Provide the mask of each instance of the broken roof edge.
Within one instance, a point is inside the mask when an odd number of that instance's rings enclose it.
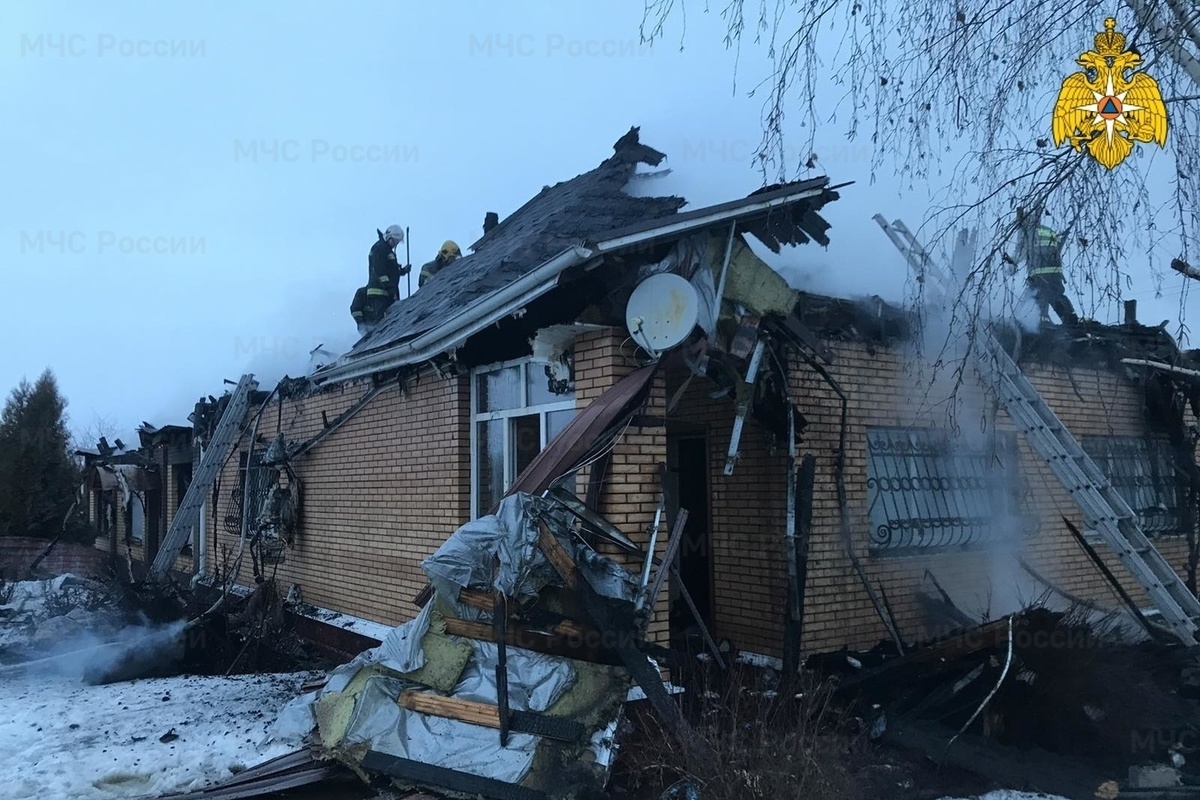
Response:
[[[1024,330],[1018,321],[1010,317],[987,320],[1006,347],[1013,345],[1018,328],[1023,342],[1021,363],[1072,369],[1092,369],[1118,375],[1137,365],[1149,368],[1156,348],[1144,338],[1162,330],[1161,326],[1121,323],[1110,324],[1086,319],[1073,329],[1056,325],[1036,331]],[[909,304],[889,301],[877,295],[844,297],[799,290],[799,299],[790,316],[810,330],[821,343],[857,343],[892,351],[910,347],[917,341],[912,331],[920,316]],[[1200,361],[1178,348],[1178,342],[1168,335],[1161,345],[1173,350],[1175,363],[1170,368],[1179,377],[1191,371],[1179,365],[1195,366],[1200,376]],[[1138,360],[1138,355],[1145,361],[1141,364],[1127,363]]]
[[[749,216],[794,204],[831,191],[837,187],[828,187],[829,177],[820,177],[796,183],[773,192],[759,195],[752,194],[744,198],[677,214],[664,220],[652,220],[605,233],[605,239],[596,245],[597,253],[605,253],[625,247],[675,235],[683,235],[704,227],[722,222],[735,222]]]
[[[611,231],[589,247],[576,246],[565,250],[509,284],[481,298],[451,320],[409,339],[383,346],[318,371],[311,376],[313,383],[319,386],[362,378],[374,373],[426,361],[461,343],[554,287],[561,273],[597,256],[671,237],[681,237],[719,223],[734,222],[767,211],[796,204],[830,191],[827,176],[802,182],[768,194],[757,195]]]

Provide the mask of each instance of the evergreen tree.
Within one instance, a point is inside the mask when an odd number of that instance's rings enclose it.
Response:
[[[12,391],[0,415],[0,535],[53,538],[63,531],[64,519],[75,500],[80,478],[79,470],[71,458],[65,413],[66,403],[60,394],[53,374],[48,368],[31,386],[25,379]],[[80,526],[71,523],[67,532],[73,539]],[[78,523],[78,511],[72,517]]]

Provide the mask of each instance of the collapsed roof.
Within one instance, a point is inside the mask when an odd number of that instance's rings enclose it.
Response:
[[[455,262],[453,269],[442,270],[415,294],[394,304],[379,325],[355,346],[351,353],[368,352],[422,333],[472,302],[508,284],[564,250],[596,234],[673,214],[687,202],[681,197],[634,197],[622,191],[641,162],[656,167],[665,155],[637,142],[636,128],[614,145],[614,154],[592,170],[544,189],[469,247],[472,252]]]
[[[444,353],[553,288],[565,271],[606,256],[672,241],[705,229],[737,223],[741,231],[751,233],[776,252],[782,244],[796,244],[814,240],[826,244],[829,225],[816,211],[839,196],[824,178],[766,187],[740,200],[678,214],[687,201],[680,197],[636,197],[624,191],[641,163],[656,167],[666,155],[640,143],[636,126],[614,144],[614,154],[592,170],[567,181],[548,186],[471,246],[472,252],[455,262],[453,268],[441,271],[416,293],[393,304],[380,324],[336,363],[311,376],[316,384],[347,380],[405,365],[418,364]]]

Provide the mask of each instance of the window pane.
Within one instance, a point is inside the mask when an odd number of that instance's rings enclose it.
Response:
[[[477,422],[477,514],[484,517],[500,499],[504,491],[504,470],[503,429],[501,421]]]
[[[553,393],[549,387],[550,378],[546,374],[546,365],[542,363],[529,363],[525,365],[529,400],[528,405],[533,406],[555,403],[570,399],[571,395],[561,395]]]
[[[519,408],[522,404],[521,367],[515,366],[479,374],[477,378],[478,408],[479,413],[505,410]]]
[[[548,444],[563,431],[572,420],[576,413],[574,409],[548,412],[546,415],[546,442]]]
[[[513,475],[514,479],[521,474],[541,449],[540,435],[541,431],[540,415],[535,414],[512,418],[511,445],[513,449],[514,467]]]

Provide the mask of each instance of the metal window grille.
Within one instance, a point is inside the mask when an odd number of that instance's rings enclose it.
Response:
[[[1140,526],[1147,535],[1174,535],[1183,533],[1184,527],[1180,500],[1186,493],[1174,464],[1174,456],[1170,442],[1163,439],[1149,439],[1138,437],[1113,437],[1091,436],[1082,439],[1082,446],[1108,478],[1118,493],[1138,516]]]
[[[254,451],[248,460],[246,451],[241,454],[237,481],[237,485],[230,488],[226,508],[226,513],[223,520],[226,532],[233,535],[241,535],[245,506],[244,490],[246,483],[246,472],[249,460],[251,465],[250,484],[250,494],[251,524],[253,524],[253,516],[261,506],[263,498],[269,487],[271,469],[260,465],[266,454],[266,449],[261,448]]]
[[[867,497],[871,536],[870,546],[874,553],[892,555],[933,550],[969,549],[1028,535],[1034,530],[1030,518],[1020,513],[1016,438],[1012,433],[994,433],[986,443],[969,443],[949,437],[945,432],[929,429],[872,427],[867,430],[868,470]]]

